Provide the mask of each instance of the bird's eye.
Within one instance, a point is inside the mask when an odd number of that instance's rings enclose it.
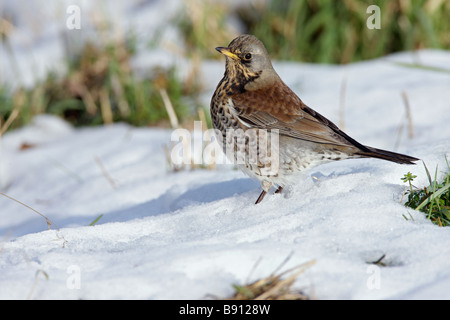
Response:
[[[252,58],[252,54],[250,53],[246,53],[244,57],[244,59],[248,61]]]

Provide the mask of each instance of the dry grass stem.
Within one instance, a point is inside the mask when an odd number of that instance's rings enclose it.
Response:
[[[235,285],[236,293],[231,297],[227,299],[231,300],[307,300],[310,298],[299,291],[291,290],[291,287],[299,275],[314,264],[315,264],[315,260],[296,266],[276,275],[273,273],[267,277],[243,286],[239,286]],[[282,277],[287,275],[287,277],[283,278]]]
[[[179,126],[178,118],[177,117],[170,99],[165,88],[160,88],[160,90],[159,91],[164,103],[164,105],[167,111],[172,128],[178,128]]]
[[[99,92],[100,96],[100,100],[101,112],[104,124],[112,124],[113,122],[113,114],[110,101],[107,90],[104,88]]]
[[[116,184],[104,166],[102,162],[99,157],[95,156],[95,160],[98,165],[99,166],[101,170],[103,175],[112,187],[114,189],[116,189]]]
[[[19,109],[15,108],[11,113],[8,118],[3,125],[0,121],[0,138],[1,138],[8,128],[17,117],[18,116],[20,112]]]
[[[411,113],[409,101],[407,94],[404,90],[402,93],[402,95],[406,110],[406,116],[408,123],[408,128],[409,138],[412,139],[414,138],[414,130]]]
[[[0,193],[0,195],[1,195],[15,202],[20,204],[25,207],[33,211],[38,214],[45,219],[49,230],[51,229],[51,225],[53,224],[59,231],[59,227],[52,221],[47,217],[41,213],[27,205],[22,202],[7,195],[3,193]]]
[[[406,121],[408,125],[408,135],[409,139],[413,139],[414,137],[414,129],[412,119],[410,106],[408,97],[405,91],[402,91],[402,97],[404,102],[406,114],[405,115]],[[403,123],[406,122],[402,119],[397,132],[397,138],[394,146],[394,150],[397,150],[400,144],[401,136],[402,135],[405,124]]]
[[[84,103],[86,107],[86,112],[92,115],[94,115],[97,111],[97,106],[91,93],[86,87],[86,86],[82,84],[78,87],[80,88],[80,93],[82,100]]]
[[[118,76],[116,74],[112,74],[114,75],[111,75],[111,83],[113,91],[118,101],[118,107],[120,114],[124,117],[128,117],[130,114],[130,107],[126,98],[124,94],[124,90],[120,80]]]
[[[41,269],[40,269],[36,271],[34,281],[29,293],[26,299],[26,300],[30,300],[31,299],[34,292],[40,280],[40,279],[39,275],[42,274],[45,278],[47,281],[49,278],[49,277],[47,273]]]
[[[342,130],[345,130],[345,100],[347,84],[347,77],[345,74],[341,84],[340,98],[339,111],[339,125]]]

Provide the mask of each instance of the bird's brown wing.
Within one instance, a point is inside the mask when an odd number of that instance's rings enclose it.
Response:
[[[280,81],[272,86],[263,90],[247,91],[233,96],[232,98],[235,108],[240,120],[257,128],[264,129],[278,129],[280,134],[320,144],[325,144],[350,147],[348,146],[353,146],[366,151],[368,149],[347,135],[342,131],[333,123],[304,104],[296,94],[288,87]]]

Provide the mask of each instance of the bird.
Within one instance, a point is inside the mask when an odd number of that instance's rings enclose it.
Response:
[[[262,191],[254,204],[260,203],[273,186],[276,190],[275,193],[279,193],[286,187],[294,184],[302,172],[318,165],[333,161],[361,158],[375,158],[402,164],[414,164],[419,158],[363,145],[348,135],[332,122],[305,104],[282,80],[273,67],[269,54],[263,43],[254,35],[242,34],[231,41],[228,46],[214,48],[226,57],[224,76],[218,84],[211,99],[210,108],[211,120],[218,141],[229,159],[237,163],[238,168],[252,178],[256,178],[261,184]],[[257,142],[265,140],[266,148],[257,145]]]

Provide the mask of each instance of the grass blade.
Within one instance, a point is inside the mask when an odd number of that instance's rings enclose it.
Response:
[[[415,210],[421,210],[425,206],[431,202],[435,199],[439,197],[450,189],[450,183],[448,183],[438,190],[434,192],[418,206]]]
[[[103,216],[103,214],[100,214],[97,218],[90,223],[89,226],[94,226]]]

